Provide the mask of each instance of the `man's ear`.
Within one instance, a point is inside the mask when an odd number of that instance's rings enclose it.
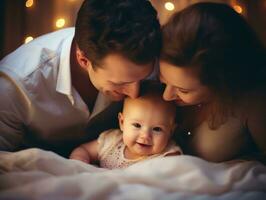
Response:
[[[87,58],[82,50],[81,51],[77,45],[76,47],[76,55],[77,61],[82,68],[87,71],[89,69],[87,68],[92,68],[92,64],[90,60]]]
[[[124,118],[122,113],[120,111],[118,114],[118,118],[119,122],[120,130],[123,131]]]

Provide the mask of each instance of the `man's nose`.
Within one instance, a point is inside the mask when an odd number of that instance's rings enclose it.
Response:
[[[139,94],[139,88],[140,84],[139,82],[135,82],[130,84],[125,88],[124,93],[124,94],[130,97],[131,98],[137,98]]]
[[[163,95],[163,99],[167,101],[171,101],[177,99],[177,95],[175,90],[173,86],[167,85],[166,85]]]

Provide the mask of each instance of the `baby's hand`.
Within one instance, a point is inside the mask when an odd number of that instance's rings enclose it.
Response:
[[[81,156],[75,155],[70,155],[70,158],[69,159],[79,160],[88,164],[90,163],[90,160]]]
[[[69,157],[69,159],[79,160],[88,164],[90,163],[90,158],[88,154],[85,150],[86,149],[84,149],[80,147],[77,148],[73,151],[72,152]]]

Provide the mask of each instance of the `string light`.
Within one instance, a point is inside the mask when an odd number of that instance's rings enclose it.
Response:
[[[34,0],[27,0],[25,4],[26,7],[29,8],[33,6],[34,2]]]
[[[56,26],[57,28],[61,28],[64,27],[65,23],[65,19],[64,18],[60,18],[56,20]]]
[[[171,2],[166,2],[164,6],[166,7],[164,8],[170,11],[174,10],[175,8],[174,4]]]
[[[29,37],[26,37],[24,42],[25,44],[33,40],[33,37],[31,36],[27,36]]]
[[[243,11],[242,7],[238,5],[234,5],[233,7],[235,11],[239,13],[240,15]]]

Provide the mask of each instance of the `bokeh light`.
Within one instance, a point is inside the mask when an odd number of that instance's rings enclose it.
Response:
[[[26,7],[29,8],[33,6],[34,2],[34,0],[27,0],[25,4]]]
[[[34,38],[31,36],[27,36],[24,41],[25,44],[33,40]]]
[[[171,2],[166,2],[165,4],[165,8],[170,11],[174,10],[175,8],[174,4]]]
[[[66,22],[64,18],[60,18],[56,20],[56,26],[57,28],[61,28],[64,27],[65,23]]]
[[[242,7],[238,5],[234,5],[233,7],[235,11],[239,13],[240,15],[243,11]]]

